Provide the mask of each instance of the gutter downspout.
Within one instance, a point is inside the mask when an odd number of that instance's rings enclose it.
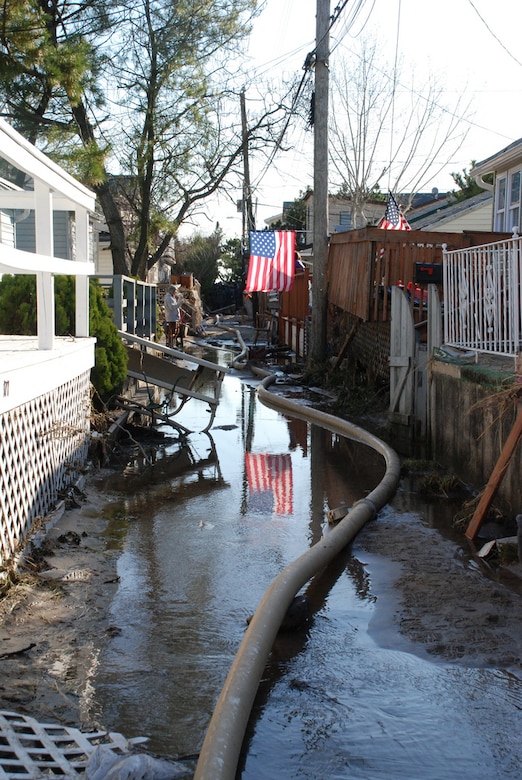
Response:
[[[400,462],[396,453],[381,440],[357,426],[326,413],[305,407],[268,391],[267,386],[276,379],[271,375],[264,379],[258,389],[259,398],[265,405],[309,421],[332,431],[367,444],[383,455],[386,465],[386,472],[379,485],[370,492],[367,497],[356,502],[348,514],[323,538],[284,569],[271,584],[265,593],[247,629],[232,665],[213,713],[201,750],[193,780],[232,780],[236,776],[237,766],[245,732],[259,684],[272,646],[287,610],[298,591],[341,552],[357,534],[367,521],[371,520],[395,493],[400,477]]]
[[[484,175],[476,175],[475,174],[474,179],[478,186],[484,190],[492,192],[494,191],[494,184],[490,183],[484,181],[483,176]]]

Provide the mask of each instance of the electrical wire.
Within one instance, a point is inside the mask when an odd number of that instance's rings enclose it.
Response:
[[[375,8],[376,0],[357,0],[350,5],[349,0],[343,0],[337,4],[331,16],[328,28],[328,34],[342,21],[342,28],[336,38],[334,45],[330,47],[330,55],[340,45],[347,34],[357,37],[367,26]],[[260,173],[256,176],[254,186],[259,187],[263,179],[273,165],[275,157],[281,149],[290,127],[292,118],[299,100],[310,80],[306,78],[306,73],[311,74],[314,67],[318,41],[307,53],[303,67],[305,72],[299,82],[288,110],[288,115],[275,146]],[[393,74],[393,92],[392,125],[395,120],[395,95],[399,88],[407,89],[419,98],[426,98],[422,93],[401,84],[398,74],[399,41],[401,29],[401,0],[399,0],[396,29]],[[438,108],[451,118],[460,121],[470,127],[488,131],[486,127],[475,122],[469,117],[469,111],[458,113],[439,105]],[[468,0],[473,9],[489,32],[512,59],[522,66],[522,64],[508,49],[491,29],[476,7],[472,0]],[[258,69],[252,72],[266,73],[271,64],[279,66],[300,51],[297,49],[264,65],[262,70]],[[393,154],[393,130],[390,136],[389,159]],[[387,175],[391,177],[391,169]],[[358,22],[357,30],[353,32]],[[287,12],[289,6],[285,5]]]
[[[492,30],[486,21],[482,16],[479,11],[476,7],[472,0],[467,0],[475,12],[490,34],[499,44],[504,50],[518,65],[522,66],[522,62],[514,56],[496,34]]]
[[[311,71],[314,65],[318,46],[320,42],[316,42],[315,46],[307,55],[303,67],[304,73],[295,92],[285,123],[282,130],[270,155],[261,172],[256,179],[256,185],[259,185],[266,174],[272,165],[276,155],[281,148],[284,138],[288,130],[292,116],[293,116],[300,97],[307,82],[307,76]],[[349,18],[345,24],[345,35],[349,31],[359,16],[368,0],[357,0]],[[324,37],[329,34],[334,25],[339,21],[341,15],[348,5],[349,0],[344,0],[338,4],[330,18],[328,29]],[[376,1],[372,0],[372,9]]]

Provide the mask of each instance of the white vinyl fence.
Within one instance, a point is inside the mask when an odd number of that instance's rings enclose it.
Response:
[[[516,233],[511,239],[481,246],[451,251],[444,250],[443,256],[444,302],[444,340],[446,344],[479,352],[510,356],[516,356],[521,348],[521,313],[522,299],[521,280],[522,240]]]

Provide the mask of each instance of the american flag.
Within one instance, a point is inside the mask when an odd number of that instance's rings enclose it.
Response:
[[[288,291],[292,289],[295,267],[295,231],[251,231],[250,236],[250,258],[245,291],[249,292],[260,291]]]
[[[276,454],[254,453],[247,452],[245,455],[247,476],[250,493],[271,493],[273,497],[273,512],[278,515],[287,515],[293,513],[293,487],[291,454]]]
[[[379,225],[379,228],[391,230],[411,230],[411,227],[402,213],[392,193],[390,192],[388,197],[388,201],[385,214]]]

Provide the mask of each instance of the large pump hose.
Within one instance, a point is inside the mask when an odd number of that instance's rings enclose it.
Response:
[[[259,398],[265,405],[318,425],[336,433],[366,444],[382,454],[386,465],[385,475],[377,487],[355,504],[346,516],[323,538],[285,568],[271,584],[265,593],[246,631],[230,670],[215,708],[201,750],[193,780],[234,780],[244,735],[258,688],[270,651],[289,606],[300,589],[329,563],[350,543],[367,521],[373,518],[395,493],[400,477],[400,464],[397,454],[378,438],[357,426],[321,411],[302,406],[293,401],[268,391],[268,387],[276,378],[269,374],[258,387]]]

